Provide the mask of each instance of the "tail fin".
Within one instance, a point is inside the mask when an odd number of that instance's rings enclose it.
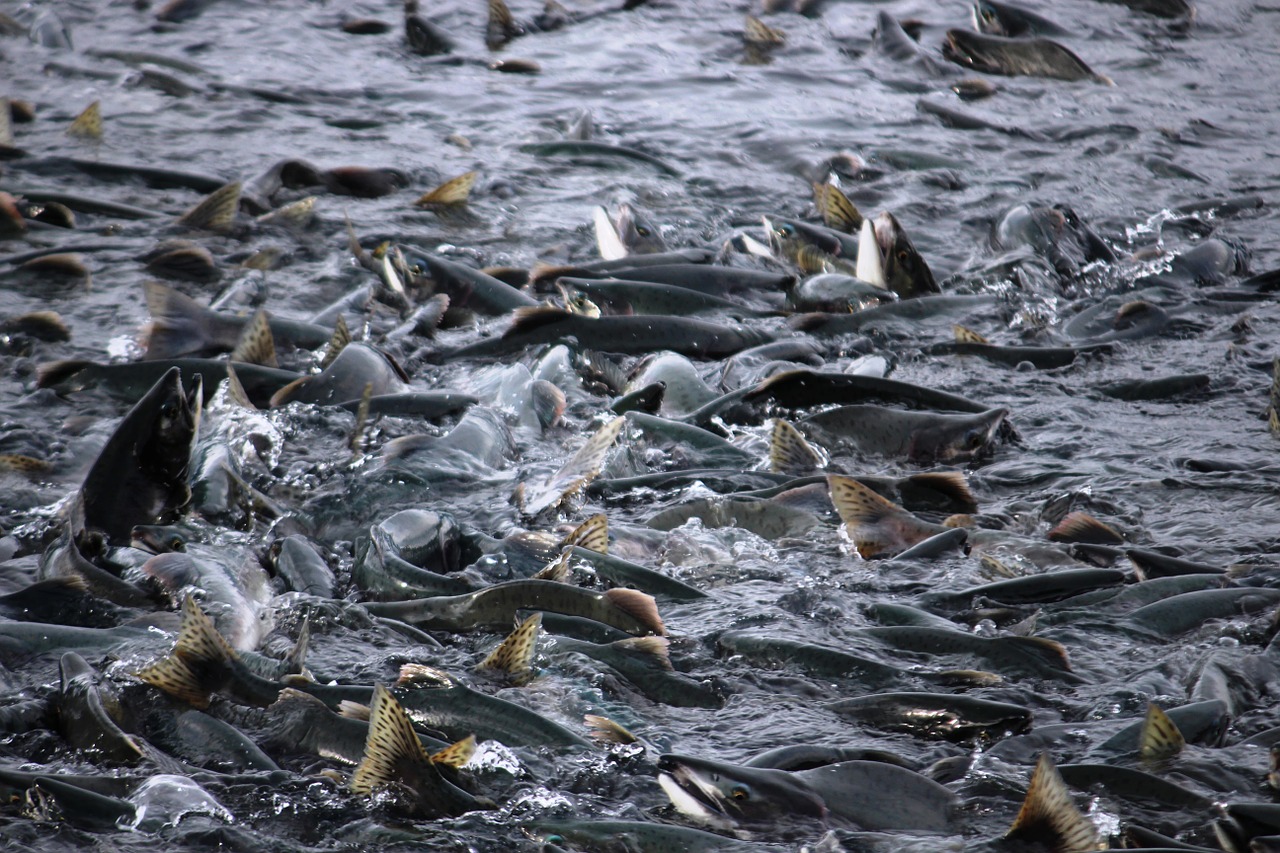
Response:
[[[561,546],[566,547],[576,546],[603,554],[608,554],[608,522],[606,514],[600,513],[590,517],[577,527],[562,541]]]
[[[453,178],[441,184],[416,200],[415,205],[420,206],[436,206],[461,205],[467,203],[471,191],[478,177],[478,172],[473,170]]]
[[[239,206],[241,183],[237,181],[228,184],[215,191],[179,217],[176,223],[189,228],[206,230],[218,233],[225,233],[230,231]]]
[[[426,764],[429,760],[406,712],[383,685],[375,685],[370,714],[370,725],[363,758],[352,776],[349,789],[358,794],[368,795],[381,786],[400,782],[403,765]]]
[[[929,472],[911,475],[903,479],[898,486],[899,495],[904,503],[923,504],[933,508],[940,508],[957,512],[972,513],[978,510],[978,504],[969,488],[965,475],[959,471],[945,471],[943,472]]]
[[[278,367],[278,363],[274,341],[266,311],[259,309],[242,329],[238,343],[230,355],[229,361],[246,363],[270,367]]]
[[[477,743],[475,735],[468,735],[467,737],[429,756],[430,762],[457,768],[464,766],[474,755],[477,749]]]
[[[952,326],[954,338],[957,343],[982,344],[987,344],[990,342],[984,336],[977,332],[964,326],[956,324]]]
[[[800,476],[809,474],[825,465],[825,460],[805,439],[793,425],[778,417],[773,422],[770,439],[770,449],[769,453],[770,469],[775,472]]]
[[[192,597],[188,594],[183,603],[181,626],[175,647],[168,656],[135,673],[136,677],[197,708],[208,708],[210,696],[225,683],[236,654]]]
[[[604,716],[588,714],[583,719],[590,737],[599,744],[633,744],[638,742],[638,738],[623,726]]]
[[[1069,514],[1054,528],[1048,534],[1049,541],[1059,542],[1075,542],[1105,545],[1121,545],[1125,543],[1124,538],[1115,529],[1086,513],[1077,511]]]
[[[71,136],[93,141],[101,141],[103,134],[103,121],[101,113],[100,101],[95,100],[84,109],[72,122],[67,128],[66,133]]]
[[[513,684],[520,685],[528,682],[532,674],[532,663],[536,652],[537,642],[542,620],[542,613],[535,613],[526,619],[490,654],[476,668],[482,671],[498,671],[505,674]]]
[[[865,559],[881,555],[896,553],[919,542],[940,531],[940,527],[928,524],[854,479],[842,476],[832,475],[827,478],[832,502],[861,556]]]
[[[631,653],[651,657],[660,668],[666,671],[674,671],[669,656],[669,641],[666,637],[658,636],[646,636],[615,641],[612,645]]]
[[[1053,850],[1063,853],[1079,853],[1107,849],[1095,825],[1077,809],[1062,778],[1048,753],[1042,753],[1031,778],[1023,805],[1005,838],[1029,838],[1048,841]]]
[[[824,222],[830,228],[849,234],[857,233],[861,229],[864,218],[849,198],[835,185],[828,183],[813,183],[814,203]],[[748,17],[748,33],[751,33],[751,23],[754,19]]]
[[[1178,755],[1185,745],[1184,737],[1172,719],[1160,708],[1154,704],[1149,704],[1147,714],[1140,732],[1139,741],[1139,754],[1142,759],[1148,761],[1158,761]]]

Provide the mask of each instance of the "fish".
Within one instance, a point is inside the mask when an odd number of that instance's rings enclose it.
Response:
[[[903,693],[872,694],[825,703],[823,707],[858,723],[886,731],[906,732],[922,737],[961,741],[988,741],[1012,733],[1016,734],[1030,729],[1033,715],[1030,709],[1022,706],[970,697],[935,693]]]
[[[540,610],[587,617],[637,635],[666,633],[652,597],[636,590],[614,589],[601,593],[569,585],[539,580],[517,580],[497,584],[463,595],[369,604],[367,608],[373,615],[397,619],[430,630],[468,630],[509,626],[519,609]]]
[[[615,279],[583,279],[566,276],[558,279],[557,286],[568,304],[580,296],[588,299],[594,304],[614,314],[662,315],[687,316],[709,313],[717,313],[737,317],[757,317],[776,316],[779,311],[756,309],[736,301],[690,289],[655,282]]]
[[[37,385],[66,393],[101,385],[112,393],[132,401],[139,399],[171,370],[177,368],[188,384],[200,379],[203,396],[206,402],[227,377],[229,362],[215,359],[180,358],[163,360],[117,363],[99,363],[86,360],[73,359],[43,363],[37,367]],[[299,374],[291,371],[241,363],[234,369],[253,403],[263,408],[276,391],[299,378]]]
[[[184,389],[179,368],[172,367],[144,394],[116,428],[85,477],[72,510],[75,530],[91,529],[101,531],[114,543],[128,544],[134,524],[170,523],[192,499],[187,477],[202,408],[202,380],[198,375],[189,390]]]
[[[271,397],[270,404],[273,408],[293,403],[308,403],[316,405],[340,405],[360,398],[365,392],[366,385],[372,385],[372,395],[379,396],[405,394],[411,390],[404,370],[386,353],[362,343],[352,343],[345,346],[331,364],[318,375],[300,377],[276,391]]]
[[[668,640],[664,637],[635,637],[604,643],[595,643],[563,636],[555,636],[547,651],[552,657],[571,654],[580,654],[605,665],[621,675],[646,697],[655,702],[678,707],[709,708],[722,708],[726,701],[726,692],[720,686],[673,671],[668,652]]]
[[[624,202],[618,206],[616,215],[611,218],[606,208],[598,207],[593,210],[593,222],[601,257],[605,260],[617,260],[639,254],[659,254],[668,251],[660,230],[646,215],[633,205]]]
[[[538,156],[547,157],[563,155],[581,157],[605,157],[635,161],[650,165],[661,173],[676,179],[683,179],[683,171],[660,158],[639,149],[592,140],[558,140],[553,141],[528,143],[520,146],[519,150]]]
[[[187,228],[225,234],[231,232],[238,209],[242,185],[239,181],[227,184],[211,193],[202,201],[188,210],[177,219],[176,224]]]
[[[805,418],[798,423],[805,430],[824,439],[827,447],[850,447],[862,453],[904,458],[913,462],[961,462],[980,458],[990,452],[997,433],[1008,414],[1008,409],[993,409],[977,414],[943,414],[893,409],[870,405],[851,405],[829,410]]]
[[[419,0],[404,0],[404,11],[405,39],[412,52],[422,56],[433,56],[451,53],[455,46],[453,39],[443,30],[419,14]]]
[[[498,279],[483,272],[436,255],[411,253],[408,258],[416,285],[428,280],[435,293],[448,295],[450,308],[465,309],[492,316],[505,315],[522,308],[538,307],[538,302],[528,295]]]
[[[637,354],[666,350],[696,358],[716,359],[771,340],[773,336],[766,331],[741,327],[732,327],[684,317],[606,316],[592,319],[554,308],[518,308],[512,325],[499,337],[491,338],[444,353],[443,358],[451,359],[498,356],[520,351],[526,347],[538,344],[557,343],[573,337],[582,348]]]
[[[947,529],[942,525],[921,520],[852,478],[831,474],[827,479],[831,500],[858,552],[865,559],[894,555]]]
[[[916,249],[898,220],[889,212],[885,211],[877,215],[874,221],[875,243],[879,250],[883,273],[883,286],[905,300],[932,294],[939,294],[940,290],[927,263]],[[881,284],[876,278],[866,278],[874,283]],[[859,258],[864,257],[860,249]],[[864,231],[867,226],[864,219]]]
[[[625,416],[612,419],[597,430],[569,460],[548,478],[540,482],[526,481],[518,485],[514,500],[523,515],[532,517],[561,504],[576,495],[598,475],[608,453],[619,436],[626,421]]]
[[[942,833],[954,828],[956,795],[937,783],[908,769],[883,762],[854,760],[796,772],[753,767],[676,754],[664,754],[658,758],[659,783],[680,811],[714,826],[726,827],[770,825],[785,817],[814,822],[835,818],[869,830],[913,830]]]
[[[956,29],[947,30],[943,47],[943,56],[964,67],[983,72],[1011,76],[1037,76],[1069,81],[1090,80],[1108,85],[1114,85],[1110,78],[1096,73],[1077,55],[1057,42],[1044,38],[1008,38]]]
[[[209,309],[182,293],[158,281],[149,280],[142,283],[151,320],[144,338],[145,358],[151,360],[176,358],[183,356],[206,356],[234,350],[242,341],[247,322],[244,317],[226,314]],[[315,349],[327,343],[332,335],[332,330],[315,324],[269,317],[267,321],[273,341],[308,350]]]
[[[856,629],[855,635],[870,638],[896,649],[939,655],[959,655],[976,658],[998,671],[1002,670],[1032,677],[1050,677],[1070,681],[1078,679],[1071,671],[1066,649],[1056,641],[1040,637],[979,637],[957,629],[914,625],[904,625]]]
[[[855,312],[898,300],[898,296],[895,292],[853,276],[837,273],[823,273],[803,279],[787,292],[787,304],[790,309],[801,312]]]

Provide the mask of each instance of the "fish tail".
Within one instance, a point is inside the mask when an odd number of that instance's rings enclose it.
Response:
[[[807,474],[824,466],[824,459],[806,440],[793,424],[778,417],[773,422],[770,438],[769,459],[771,471],[787,474]]]
[[[368,795],[381,786],[400,782],[403,765],[426,765],[429,761],[405,711],[384,686],[376,684],[370,711],[370,725],[363,758],[353,774],[349,787],[354,793]]]
[[[1065,783],[1048,753],[1042,753],[1032,775],[1024,802],[1013,824],[1005,837],[1049,837],[1053,849],[1065,853],[1077,853],[1105,849],[1097,828],[1075,805]]]
[[[518,625],[514,631],[491,653],[476,667],[480,671],[497,671],[505,674],[511,682],[518,685],[527,683],[532,674],[532,664],[536,652],[538,635],[541,627],[542,613],[534,613]]]
[[[183,602],[181,626],[175,646],[168,656],[135,673],[139,679],[165,692],[198,708],[208,708],[211,694],[224,684],[237,655],[189,594]]]

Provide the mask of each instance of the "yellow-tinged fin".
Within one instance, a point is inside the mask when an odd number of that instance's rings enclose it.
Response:
[[[233,365],[228,362],[227,369],[227,395],[230,400],[240,407],[252,411],[257,408],[250,399]]]
[[[36,375],[36,383],[39,388],[53,387],[65,383],[87,368],[94,366],[94,362],[84,359],[65,359],[37,364]]]
[[[381,786],[400,782],[405,765],[426,764],[429,760],[406,712],[383,685],[375,685],[370,712],[370,725],[363,758],[353,774],[349,789],[358,794],[368,795]]]
[[[570,573],[570,562],[572,555],[572,549],[565,548],[557,558],[531,577],[536,580],[545,580],[560,583],[568,583]]]
[[[504,0],[488,0],[488,18],[486,30],[486,46],[495,50],[520,33],[520,29],[516,24],[511,12]]]
[[[314,196],[309,196],[258,216],[256,222],[265,225],[276,225],[292,229],[301,229],[306,227],[314,217],[315,207],[318,199]]]
[[[53,470],[53,466],[49,462],[30,456],[19,454],[0,454],[0,470],[10,471],[27,475],[34,475],[47,473]]]
[[[241,190],[241,183],[237,181],[228,184],[216,190],[178,218],[177,224],[192,228],[206,230],[216,233],[225,233],[230,231],[238,209]]]
[[[532,674],[532,664],[536,653],[537,643],[542,621],[542,613],[534,613],[519,624],[507,638],[476,667],[479,671],[497,671],[505,674],[512,683],[519,685],[527,683]]]
[[[962,325],[957,324],[952,326],[954,338],[957,343],[972,344],[988,344],[989,342],[985,337],[977,332]]]
[[[478,175],[478,171],[472,170],[446,181],[427,193],[418,198],[414,204],[418,206],[448,206],[465,204],[469,199],[470,194],[476,182]]]
[[[18,269],[30,273],[47,277],[55,277],[67,279],[83,279],[87,288],[91,281],[91,274],[89,269],[85,264],[81,255],[74,253],[54,253],[31,259],[19,265]]]
[[[370,718],[370,706],[350,700],[341,700],[337,708],[337,713],[344,718],[368,722]]]
[[[348,445],[353,454],[358,457],[362,454],[365,445],[364,434],[368,425],[374,384],[370,381],[365,383],[357,410],[353,427],[349,440]]]
[[[832,502],[859,554],[865,559],[887,553],[895,553],[922,541],[940,530],[926,523],[854,479],[837,475],[827,477]]]
[[[267,314],[264,309],[259,309],[243,327],[239,340],[229,357],[229,361],[259,365],[269,367],[278,367],[275,345]]]
[[[943,471],[941,472],[926,472],[908,476],[899,486],[899,494],[902,495],[904,486],[910,489],[917,488],[936,493],[946,501],[950,508],[955,508],[967,513],[977,512],[979,506],[968,486],[967,478],[961,471]],[[970,525],[954,525],[958,526],[972,526]]]
[[[674,671],[669,656],[669,640],[662,636],[646,636],[623,639],[613,642],[613,646],[630,653],[651,657],[660,668],[667,671]]]
[[[588,714],[582,719],[588,731],[588,736],[594,741],[601,744],[627,745],[637,743],[639,739],[623,726],[608,718],[598,715]]]
[[[955,686],[984,687],[998,686],[1005,681],[999,674],[978,670],[945,670],[936,672],[930,674],[933,679]]]
[[[564,548],[575,546],[603,554],[608,554],[608,538],[609,532],[607,516],[603,513],[599,513],[588,518],[567,535],[560,545]]]
[[[412,663],[406,663],[401,666],[397,686],[447,688],[456,685],[456,680],[445,671],[424,664]]]
[[[607,453],[617,439],[625,422],[625,417],[620,416],[607,423],[594,433],[580,449],[555,473],[545,481],[534,486],[526,486],[519,501],[521,512],[528,516],[534,516],[549,508],[557,506],[574,495],[597,476]]]
[[[1160,708],[1150,703],[1139,736],[1139,755],[1143,760],[1157,761],[1177,756],[1185,745],[1184,737],[1172,719]]]
[[[86,140],[99,141],[103,138],[103,122],[100,101],[95,100],[84,109],[71,123],[68,127],[66,133],[71,136]]]
[[[335,325],[334,332],[330,339],[320,364],[322,370],[328,367],[337,357],[346,346],[352,342],[352,336],[343,315],[338,315]]]
[[[771,471],[784,474],[801,475],[809,474],[823,467],[826,461],[805,439],[791,423],[780,418],[775,418],[771,429],[769,457]]]
[[[655,599],[651,596],[637,590],[622,588],[616,588],[604,592],[605,597],[611,604],[629,615],[652,633],[661,636],[666,634],[665,628],[659,614]]]
[[[1084,543],[1104,545],[1122,545],[1125,540],[1116,530],[1087,513],[1077,511],[1069,514],[1055,527],[1048,534],[1048,539],[1055,542]]]
[[[885,277],[879,244],[877,240],[874,227],[870,219],[864,219],[860,228],[858,254],[856,264],[856,277],[882,288],[887,288],[887,281]]]
[[[208,708],[210,694],[220,687],[228,667],[236,658],[236,653],[219,633],[210,619],[200,608],[193,597],[189,595],[184,599],[179,634],[173,650],[168,656],[135,673],[139,679],[165,692],[198,708]]]
[[[304,386],[312,377],[308,375],[306,376],[301,376],[278,389],[270,398],[268,402],[269,408],[278,408],[288,404],[298,390]]]
[[[744,24],[743,40],[748,44],[759,47],[772,47],[779,46],[785,43],[785,34],[782,30],[770,27],[758,18],[752,15],[747,15]]]
[[[1013,824],[1004,837],[1034,840],[1047,843],[1055,853],[1079,853],[1107,849],[1096,827],[1076,806],[1065,783],[1048,753],[1042,753],[1032,775],[1024,802]]]
[[[827,227],[846,233],[852,234],[860,231],[864,218],[849,198],[836,186],[830,183],[813,183],[813,193],[815,206]]]
[[[469,762],[477,750],[477,743],[475,735],[468,735],[467,737],[429,756],[429,760],[433,763],[458,768],[462,767]]]

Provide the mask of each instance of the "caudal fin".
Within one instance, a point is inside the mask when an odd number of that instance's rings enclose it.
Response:
[[[1055,853],[1080,853],[1106,849],[1096,826],[1080,812],[1073,801],[1065,783],[1048,753],[1042,753],[1031,778],[1023,805],[1006,837],[1046,842]]]
[[[236,654],[192,597],[188,594],[183,603],[181,624],[177,641],[170,655],[134,674],[141,680],[197,708],[208,708],[210,696],[225,683]]]

